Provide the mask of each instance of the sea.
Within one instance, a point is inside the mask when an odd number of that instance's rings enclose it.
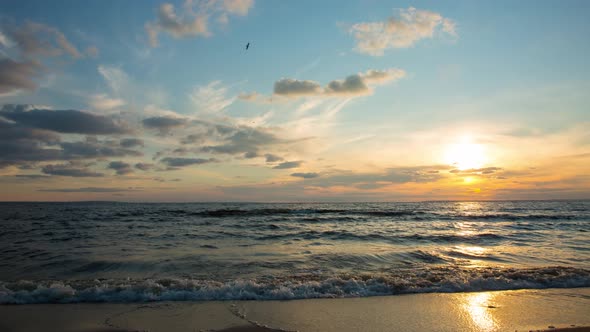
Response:
[[[47,203],[0,203],[0,304],[225,300],[275,300],[356,297],[418,293],[590,287],[590,201],[494,201],[487,202],[340,203],[280,204],[245,203],[131,203],[109,202]]]

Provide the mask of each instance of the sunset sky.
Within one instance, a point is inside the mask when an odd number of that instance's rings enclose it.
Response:
[[[213,0],[172,1],[8,1],[0,3],[0,201],[60,201],[83,200],[159,201],[384,201],[590,198],[590,2],[586,1],[311,1]]]

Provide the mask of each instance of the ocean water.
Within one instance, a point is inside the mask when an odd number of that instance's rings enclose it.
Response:
[[[340,203],[336,204],[247,204],[241,203],[153,204],[99,202],[71,203],[0,203],[0,303],[134,302],[168,300],[250,300],[372,296],[425,292],[451,292],[531,288],[590,287],[590,201],[520,201],[512,202]]]

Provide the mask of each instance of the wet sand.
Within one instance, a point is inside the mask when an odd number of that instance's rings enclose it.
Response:
[[[189,331],[256,332],[289,331],[320,331],[324,332],[349,331],[543,331],[562,331],[573,332],[590,331],[590,311],[590,288],[533,290],[440,294],[424,294],[344,299],[319,299],[284,301],[170,302],[130,304],[72,304],[6,305],[0,306],[0,331],[12,332],[37,331],[74,332]]]

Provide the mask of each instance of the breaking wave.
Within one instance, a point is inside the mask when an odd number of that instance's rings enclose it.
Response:
[[[294,276],[223,281],[171,278],[134,280],[130,279],[123,280],[49,281],[30,281],[0,282],[0,304],[61,303],[96,302],[194,301],[199,300],[280,300],[295,299],[360,297],[414,293],[483,291],[496,290],[590,287],[590,270],[564,267],[545,267],[547,268],[513,269],[483,268],[479,269],[437,268],[420,271],[409,271],[392,274],[361,274],[357,275],[345,274],[333,276],[303,275]]]

